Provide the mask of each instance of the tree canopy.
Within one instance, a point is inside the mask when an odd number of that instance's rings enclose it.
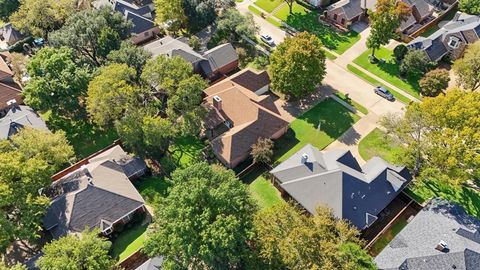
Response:
[[[480,1],[476,0],[460,0],[459,3],[459,8],[462,12],[473,15],[479,15],[480,13]]]
[[[111,246],[111,242],[98,236],[99,232],[95,230],[91,231],[86,230],[79,235],[70,234],[46,244],[43,249],[43,254],[38,261],[37,264],[41,270],[55,270],[59,269],[80,270],[99,270],[110,269],[116,262],[110,257],[109,252]]]
[[[271,80],[271,88],[275,91],[280,92],[290,98],[298,98],[314,92],[321,83],[326,73],[325,59],[325,55],[322,49],[321,41],[315,35],[304,32],[292,37],[287,37],[283,43],[279,44],[274,52],[270,56],[270,64],[267,69]]]
[[[132,26],[132,23],[126,20],[121,13],[113,12],[110,7],[104,6],[99,9],[89,9],[78,12],[69,17],[62,28],[50,34],[49,37],[50,44],[55,47],[67,46],[75,50],[80,55],[98,66],[105,60],[109,52],[120,48],[121,41],[129,36],[129,30]]]
[[[51,110],[54,115],[77,117],[82,114],[82,108],[80,104],[80,100],[86,93],[88,83],[91,77],[89,69],[76,62],[76,57],[72,49],[62,47],[57,49],[55,48],[45,47],[37,52],[31,59],[27,66],[28,73],[31,78],[24,88],[23,93],[25,97],[25,102],[36,110],[45,111]]]
[[[369,18],[371,30],[368,38],[366,44],[369,49],[372,49],[372,55],[375,56],[375,50],[379,49],[381,45],[386,45],[392,39],[397,37],[397,31],[401,24],[411,12],[409,7],[403,1],[389,0],[378,0],[376,3],[376,7],[374,12],[369,10]]]
[[[170,31],[176,32],[181,29],[186,27],[187,20],[188,20],[184,10],[184,5],[183,0],[153,0],[156,12],[156,17],[155,19],[157,24]]]
[[[20,264],[16,264],[12,266],[8,267],[2,262],[0,262],[0,270],[27,270],[26,266]]]
[[[435,69],[426,73],[423,78],[419,82],[420,87],[422,95],[431,97],[435,97],[448,87],[448,84],[450,80],[449,72],[444,69]]]
[[[224,37],[230,42],[237,42],[243,39],[242,37],[244,36],[253,40],[255,40],[255,37],[258,30],[253,19],[253,15],[249,14],[245,15],[241,14],[238,10],[234,8],[230,8],[223,13],[217,20],[217,30],[220,36]]]
[[[165,269],[233,269],[241,266],[249,255],[250,251],[248,244],[253,228],[253,216],[256,210],[255,202],[250,198],[249,192],[245,185],[236,178],[233,172],[219,166],[210,166],[206,163],[198,163],[183,169],[178,169],[172,175],[172,186],[167,197],[159,199],[155,206],[155,217],[154,222],[147,234],[144,250],[149,256],[163,255],[165,259]]]
[[[480,42],[476,42],[469,45],[466,49],[463,57],[458,59],[454,62],[453,69],[457,77],[456,83],[465,89],[475,91],[480,85]]]
[[[107,58],[110,63],[114,63],[125,64],[132,68],[134,68],[137,74],[137,77],[140,77],[144,66],[146,62],[151,56],[150,52],[147,51],[140,46],[137,46],[128,41],[123,41],[120,46],[118,50],[111,51],[107,56]]]
[[[268,164],[270,163],[273,156],[273,149],[274,143],[271,139],[267,138],[259,138],[256,143],[252,146],[252,149],[251,154],[255,163],[264,163]]]
[[[400,67],[400,72],[403,74],[416,77],[422,76],[434,66],[434,63],[432,63],[424,51],[420,50],[414,50],[410,50],[405,54],[404,58],[401,62]]]
[[[359,232],[346,221],[336,219],[333,215],[331,210],[325,207],[318,207],[316,214],[312,217],[306,215],[295,206],[287,203],[274,205],[273,207],[264,209],[257,213],[254,222],[256,233],[255,243],[261,258],[266,262],[270,269],[336,269],[340,270],[357,269],[376,269],[371,258],[360,246]]]
[[[9,18],[12,13],[17,10],[20,5],[20,4],[19,0],[0,0],[0,19],[4,21],[9,21]]]
[[[75,12],[77,0],[20,0],[20,8],[10,16],[10,20],[15,28],[19,30],[23,33],[30,33],[34,36],[38,36],[46,38],[49,32],[60,28],[68,17]]]
[[[400,143],[404,144],[406,148],[403,162],[409,166],[416,174],[420,173],[420,179],[431,180],[440,180],[455,184],[459,184],[479,177],[480,157],[477,150],[480,143],[480,127],[479,123],[480,93],[463,91],[456,89],[450,89],[443,95],[432,98],[424,98],[422,103],[415,103],[408,106],[404,117],[390,115],[383,119],[382,123],[387,129]]]
[[[183,6],[184,12],[188,20],[188,26],[191,31],[197,31],[209,25],[215,21],[219,13],[221,13],[227,9],[235,6],[235,0],[183,0]]]

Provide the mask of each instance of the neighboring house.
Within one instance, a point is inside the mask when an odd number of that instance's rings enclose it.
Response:
[[[139,177],[145,173],[146,165],[141,158],[128,156],[118,144],[96,154],[58,173],[51,178],[56,180],[45,193],[53,199],[45,217],[43,221],[44,228],[50,232],[55,239],[69,233],[77,233],[87,229],[99,228],[103,235],[110,235],[116,227],[129,222],[135,214],[145,212],[144,200],[130,180]]]
[[[160,270],[162,269],[163,259],[162,257],[155,257],[149,259],[144,263],[140,266],[135,269],[136,270]]]
[[[395,198],[412,179],[412,177],[406,168],[394,166],[378,157],[371,158],[364,166],[360,166],[349,150],[335,150],[322,152],[308,143],[302,149],[273,169],[271,173],[275,178],[275,184],[283,193],[285,192],[296,201],[311,214],[315,214],[315,209],[320,205],[326,205],[331,208],[336,217],[348,220],[354,225],[361,230],[365,229],[372,225],[377,219],[378,214]]]
[[[451,270],[455,269],[470,270],[476,270],[480,269],[480,220],[468,215],[461,206],[439,199],[433,199],[428,205],[413,218],[401,232],[396,235],[393,239],[380,253],[374,260],[380,269],[419,270],[435,269],[436,270]]]
[[[21,129],[27,127],[40,130],[48,131],[46,124],[34,110],[27,106],[19,105],[14,103],[10,105],[9,109],[4,117],[0,119],[0,140],[8,139],[15,134]]]
[[[4,53],[0,53],[0,118],[6,114],[10,108],[12,104],[23,104],[23,99],[21,95],[22,88],[14,81],[13,76],[14,75],[12,71],[8,65],[6,59],[8,55]]]
[[[1,40],[6,42],[6,44],[10,46],[15,44],[16,42],[21,40],[25,38],[26,36],[19,32],[19,31],[15,29],[11,23],[7,23],[1,28],[0,29],[0,38]]]
[[[327,5],[330,2],[327,0],[307,0],[307,2],[311,4],[313,6],[318,8],[319,7]]]
[[[428,3],[424,0],[401,0],[411,8],[411,12],[406,20],[401,22],[400,31],[406,34],[410,34],[416,31],[422,27],[422,24],[430,19],[434,11],[434,7]]]
[[[427,55],[431,61],[439,61],[443,57],[448,55],[453,60],[462,57],[465,49],[468,45],[477,41],[480,35],[480,17],[475,15],[469,15],[465,13],[457,12],[454,18],[440,29],[428,37],[417,37],[407,45],[410,48],[423,50]]]
[[[143,46],[145,50],[149,51],[153,57],[160,55],[165,55],[169,57],[179,56],[192,64],[195,73],[200,74],[207,79],[214,80],[237,69],[238,67],[238,56],[233,46],[229,43],[219,45],[201,54],[193,50],[188,44],[180,40],[167,36],[163,38],[152,42]]]
[[[276,139],[282,136],[288,130],[288,122],[282,118],[270,95],[266,94],[269,88],[270,81],[268,75],[265,71],[258,73],[250,69],[245,69],[232,76],[213,85],[205,90],[204,106],[207,108],[209,113],[204,122],[205,134],[209,138],[214,153],[221,162],[229,168],[233,168],[250,156],[251,147],[256,143],[259,138],[267,138]]]

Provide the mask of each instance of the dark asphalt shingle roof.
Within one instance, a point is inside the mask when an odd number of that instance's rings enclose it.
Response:
[[[222,44],[207,51],[202,56],[208,61],[202,61],[200,64],[203,70],[204,74],[208,75],[233,62],[238,60],[238,56],[234,47],[229,43],[225,43],[227,44]]]
[[[134,270],[160,270],[162,269],[163,259],[162,257],[153,257],[155,258],[151,258],[148,260],[143,264]]]
[[[0,140],[6,139],[15,134],[21,129],[27,127],[44,131],[48,131],[46,124],[34,110],[27,106],[21,105],[17,105],[10,108],[7,113],[4,117],[0,119]]]
[[[135,34],[141,33],[155,27],[153,19],[152,11],[149,5],[139,6],[135,5],[132,1],[116,0],[113,7],[114,10],[124,15],[126,19],[132,21],[134,27],[130,31]]]

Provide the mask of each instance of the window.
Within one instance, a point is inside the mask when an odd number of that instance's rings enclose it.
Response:
[[[107,235],[111,234],[113,231],[112,227],[107,228],[105,231],[104,229],[104,234]]]
[[[144,32],[144,36],[147,37],[148,37],[150,33],[147,31],[148,32]]]
[[[337,20],[337,14],[334,14],[333,19],[336,20]]]
[[[343,17],[341,20],[341,24],[344,25],[345,25],[345,19]]]
[[[126,223],[130,221],[131,219],[131,214],[128,215],[122,218],[123,223]]]
[[[451,36],[449,39],[448,44],[450,47],[455,49],[459,47],[461,41],[460,40],[460,39],[454,36]]]

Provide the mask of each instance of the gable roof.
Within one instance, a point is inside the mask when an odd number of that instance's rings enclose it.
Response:
[[[233,126],[228,131],[211,141],[212,148],[217,154],[221,156],[229,163],[250,152],[252,145],[260,138],[270,138],[280,130],[285,128],[288,124],[279,114],[270,110],[268,104],[273,102],[268,95],[262,95],[258,96],[254,93],[259,89],[268,85],[267,81],[264,80],[265,72],[259,73],[255,73],[251,70],[247,69],[242,71],[230,78],[224,80],[204,90],[205,97],[204,102],[205,106],[211,111],[206,121],[210,123],[220,123],[221,119],[227,120]],[[259,82],[263,80],[266,85],[256,84],[243,84],[243,86],[235,82],[235,78],[241,77],[243,73],[248,73],[250,78],[255,79],[252,74],[256,74],[260,78]],[[222,105],[222,109],[214,108],[213,101],[214,96],[218,96],[221,100]],[[251,87],[246,89],[244,86]]]
[[[123,14],[127,20],[132,21],[133,27],[130,31],[135,34],[141,33],[155,27],[155,24],[153,20],[152,10],[149,5],[139,6],[135,5],[132,1],[116,0],[113,7],[114,10]]]
[[[104,230],[122,217],[144,205],[143,199],[128,178],[129,168],[125,169],[125,165],[130,166],[129,162],[123,162],[128,159],[136,163],[135,167],[146,166],[143,161],[129,157],[119,145],[118,145],[89,159],[87,164],[63,177],[51,185],[50,192],[54,194],[61,193],[52,202],[43,221],[45,228],[51,232],[54,237],[60,237],[70,232],[79,232],[87,228],[91,229],[97,227]]]
[[[334,214],[339,218],[347,219],[354,225],[361,229],[368,227],[377,219],[377,215],[394,199],[411,180],[411,176],[406,168],[392,165],[378,157],[374,157],[361,167],[350,151],[336,150],[322,152],[308,143],[291,157],[270,171],[278,180],[282,188],[311,214],[315,214],[315,210],[318,205],[324,204],[333,209]]]
[[[472,270],[477,269],[480,264],[480,220],[468,215],[458,204],[439,199],[433,199],[425,208],[416,215],[413,219],[382,251],[375,259],[377,266],[381,269],[414,269],[418,270],[429,269],[453,269],[454,264],[457,269]],[[442,252],[434,248],[443,240],[447,245],[449,250],[448,252]]]
[[[7,113],[4,117],[0,119],[0,140],[7,139],[11,136],[17,133],[21,128],[27,127],[41,130],[48,131],[46,124],[34,110],[27,106],[19,105],[14,105],[9,109]]]
[[[149,259],[144,263],[140,266],[135,269],[136,270],[161,270],[162,268],[163,261],[163,257],[155,257]]]
[[[203,57],[207,60],[200,63],[201,67],[205,75],[211,74],[225,66],[233,62],[238,60],[238,56],[234,48],[230,43],[225,43],[227,44],[222,44],[211,49],[203,53]]]
[[[327,10],[331,10],[339,8],[343,11],[348,21],[364,13],[366,11],[363,7],[362,0],[342,0],[330,5],[327,9]],[[368,8],[372,8],[375,6],[376,0],[374,1],[366,1],[368,6],[366,7]]]
[[[0,33],[3,37],[6,43],[10,45],[12,45],[16,42],[26,37],[19,31],[15,29],[11,23],[7,23],[0,29]]]

